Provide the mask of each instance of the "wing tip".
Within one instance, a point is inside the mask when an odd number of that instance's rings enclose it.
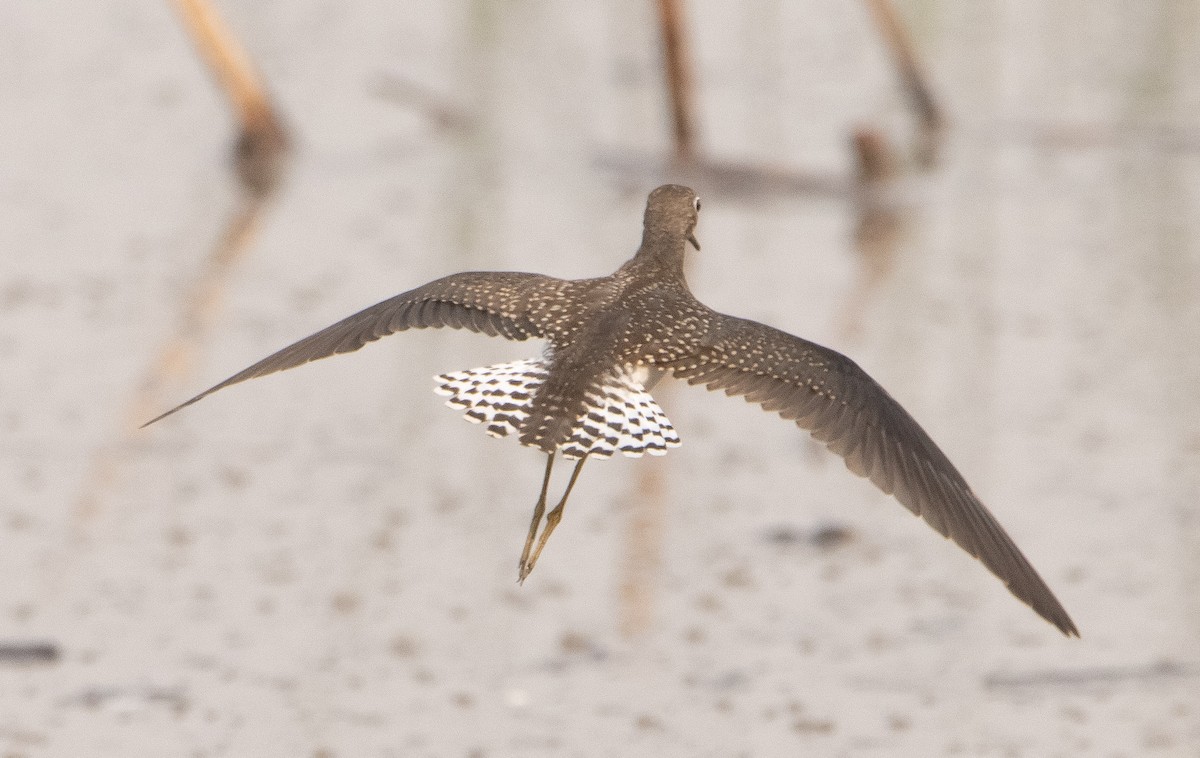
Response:
[[[1081,635],[1077,626],[1065,609],[1049,589],[1043,584],[1044,595],[1036,601],[1029,600],[1016,596],[1025,601],[1036,614],[1059,630],[1065,637],[1080,639]]]
[[[1067,637],[1070,638],[1080,639],[1081,635],[1078,629],[1072,620],[1068,617],[1064,617],[1062,625],[1056,624],[1061,632]]]
[[[137,429],[144,429],[149,426],[156,423],[197,402],[224,385],[218,385],[218,386],[192,398],[183,403],[178,405],[140,425]]]
[[[139,425],[137,429],[144,429],[153,424],[175,413],[179,409],[178,407],[167,411]]]

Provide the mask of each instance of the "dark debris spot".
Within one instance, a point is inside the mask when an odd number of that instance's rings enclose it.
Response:
[[[853,541],[856,536],[854,530],[844,524],[827,523],[811,528],[803,528],[789,524],[782,524],[767,529],[763,536],[764,541],[782,547],[809,545],[822,550],[832,550],[843,546]]]
[[[57,642],[50,641],[0,641],[0,664],[9,665],[28,665],[57,663],[61,657],[61,650]]]

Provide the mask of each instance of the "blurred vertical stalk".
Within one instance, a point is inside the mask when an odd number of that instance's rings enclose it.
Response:
[[[865,313],[875,293],[892,272],[897,251],[904,239],[909,215],[908,200],[904,195],[902,162],[882,131],[871,127],[858,127],[851,136],[856,165],[852,196],[855,221],[852,237],[853,246],[859,261],[859,268],[854,287],[846,298],[838,333],[846,340],[858,338],[862,331]]]
[[[75,524],[89,524],[99,512],[104,494],[115,484],[128,440],[144,420],[153,415],[164,385],[189,375],[202,339],[218,311],[228,284],[229,272],[255,239],[267,201],[281,184],[290,150],[289,135],[250,59],[206,0],[175,0],[175,5],[201,53],[228,98],[240,128],[233,150],[233,161],[243,196],[226,224],[196,281],[183,293],[178,327],[159,349],[127,409],[122,426],[121,439],[103,447],[95,454],[75,509]]]
[[[911,38],[896,12],[891,0],[866,0],[879,31],[890,52],[894,64],[900,75],[903,88],[909,103],[916,116],[918,125],[916,145],[913,152],[917,162],[922,168],[929,168],[935,165],[940,152],[945,123],[945,118],[919,61]]]
[[[636,495],[625,526],[624,555],[619,570],[619,631],[626,638],[641,636],[651,627],[654,617],[654,593],[659,581],[665,529],[667,503],[665,495],[664,465],[640,465],[635,487]],[[665,82],[671,107],[673,153],[676,166],[691,164],[696,156],[696,134],[692,92],[693,77],[688,50],[686,29],[680,0],[658,0]],[[667,385],[661,385],[657,393],[660,398],[669,392]]]
[[[622,636],[628,639],[642,636],[654,622],[654,594],[660,578],[666,515],[666,504],[663,462],[656,461],[639,466],[635,489],[636,495],[629,507],[625,526],[623,559],[619,568],[620,601],[618,627]]]
[[[289,137],[264,85],[246,53],[207,0],[175,0],[175,4],[200,53],[210,68],[228,99],[240,127],[234,153],[234,162],[244,190],[252,198],[269,196],[281,182],[290,146]]]
[[[696,156],[695,141],[695,124],[692,93],[692,73],[688,51],[687,38],[680,0],[658,0],[658,6],[663,49],[663,62],[671,108],[673,144],[675,157],[678,162],[687,162]]]
[[[1143,322],[1159,324],[1159,328],[1142,331],[1158,348],[1156,373],[1163,378],[1162,407],[1170,410],[1165,430],[1172,439],[1167,464],[1170,484],[1166,494],[1177,537],[1178,577],[1181,587],[1200,587],[1200,423],[1200,358],[1194,349],[1179,350],[1179,346],[1200,345],[1200,237],[1196,217],[1195,158],[1156,152],[1155,156],[1140,155],[1137,169],[1121,171],[1119,208],[1132,218],[1123,225],[1133,239],[1113,242],[1155,252],[1118,276],[1130,293],[1122,296],[1135,300],[1139,279],[1151,282],[1152,315]],[[1195,63],[1200,57],[1200,8],[1185,0],[1171,0],[1162,10],[1163,22],[1157,25],[1142,78],[1130,83],[1132,93],[1126,106],[1131,123],[1142,121],[1165,124],[1171,132],[1183,131],[1194,120]],[[1200,596],[1194,591],[1186,592],[1180,613],[1194,638],[1200,635]],[[1162,334],[1156,340],[1148,335],[1155,330]]]

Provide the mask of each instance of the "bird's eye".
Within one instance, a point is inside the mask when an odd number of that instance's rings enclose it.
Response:
[[[696,212],[699,212],[701,208],[701,202],[699,197],[694,198],[694,208]]]

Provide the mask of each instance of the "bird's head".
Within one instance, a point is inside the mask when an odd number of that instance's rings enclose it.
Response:
[[[676,238],[682,237],[692,244],[698,251],[700,247],[694,233],[701,204],[699,197],[693,189],[679,185],[668,184],[659,187],[651,192],[648,199],[644,220],[644,226],[647,232],[661,232]]]

